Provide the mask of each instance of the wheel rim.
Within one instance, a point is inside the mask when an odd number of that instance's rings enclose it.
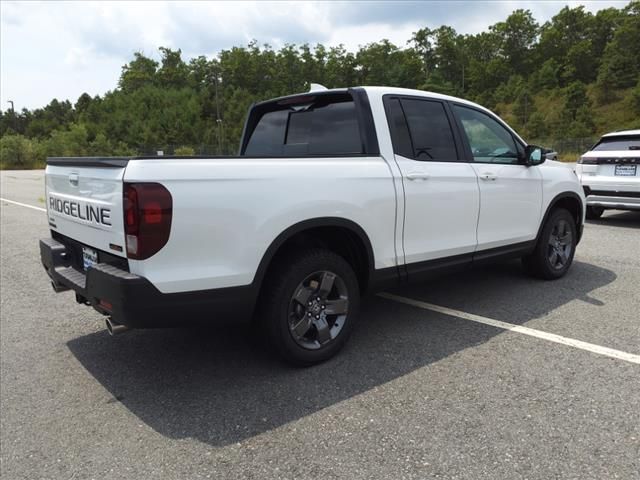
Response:
[[[568,221],[563,219],[561,219],[554,225],[549,238],[548,247],[548,259],[551,267],[557,270],[563,269],[568,263],[571,256],[573,246],[572,241],[572,231]]]
[[[296,288],[290,301],[288,323],[291,336],[297,344],[307,349],[315,350],[327,345],[337,337],[344,327],[349,307],[347,287],[343,279],[331,271],[317,271],[306,277]]]

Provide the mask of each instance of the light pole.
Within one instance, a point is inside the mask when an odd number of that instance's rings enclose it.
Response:
[[[11,109],[13,120],[13,125],[15,133],[17,133],[17,119],[15,114],[14,103],[11,99],[6,102],[11,104]]]
[[[215,78],[215,86],[216,108],[216,119],[218,138],[218,156],[223,154],[222,150],[223,142],[223,122],[220,116],[220,106],[218,93],[218,74],[216,71]]]

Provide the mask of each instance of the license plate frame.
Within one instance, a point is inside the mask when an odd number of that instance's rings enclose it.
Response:
[[[615,170],[614,172],[615,176],[629,176],[629,177],[638,175],[637,174],[637,165],[626,165],[622,164],[624,165],[615,165]]]
[[[98,263],[98,251],[92,248],[83,246],[82,251],[83,269],[86,271],[93,266]]]

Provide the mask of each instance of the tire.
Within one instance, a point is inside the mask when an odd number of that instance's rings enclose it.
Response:
[[[586,218],[592,220],[597,219],[601,217],[604,211],[604,208],[600,207],[593,207],[587,206],[586,211]]]
[[[550,280],[560,278],[565,275],[572,263],[577,242],[577,234],[575,220],[567,210],[559,208],[551,212],[544,225],[534,251],[530,255],[523,257],[522,261],[526,271],[535,277]]]
[[[327,360],[337,354],[347,341],[355,325],[359,313],[360,293],[357,277],[349,263],[340,256],[330,251],[322,249],[310,249],[296,252],[276,259],[276,263],[265,279],[256,311],[257,318],[270,345],[280,357],[289,363],[299,366],[310,366]]]

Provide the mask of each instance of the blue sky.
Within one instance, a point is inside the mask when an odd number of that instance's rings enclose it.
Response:
[[[6,100],[13,100],[17,110],[42,106],[54,98],[75,100],[84,92],[95,95],[114,89],[122,67],[136,50],[157,58],[157,46],[181,48],[186,58],[199,55],[211,56],[223,49],[248,43],[252,39],[278,47],[286,43],[322,43],[326,45],[343,44],[352,51],[360,45],[386,38],[399,45],[404,45],[413,32],[423,27],[451,26],[461,33],[476,33],[501,20],[517,8],[530,9],[540,24],[549,19],[565,5],[583,5],[591,12],[612,6],[622,8],[627,1],[600,0],[596,1],[488,1],[304,2],[192,2],[128,1],[106,2],[0,2],[0,110],[9,108]]]

